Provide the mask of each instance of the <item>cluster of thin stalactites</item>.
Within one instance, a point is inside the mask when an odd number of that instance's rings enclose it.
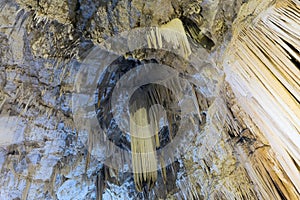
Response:
[[[172,100],[170,92],[167,88],[155,85],[147,89],[144,89],[137,93],[137,95],[133,95],[133,101],[131,102],[130,123],[131,144],[132,164],[135,184],[138,191],[140,191],[153,188],[156,182],[158,174],[158,169],[161,167],[163,179],[166,180],[166,171],[165,171],[163,159],[159,159],[156,151],[161,145],[159,133],[161,121],[165,121],[164,125],[168,125],[168,120],[171,120],[168,114],[170,110],[166,112],[165,108],[161,107],[164,101],[169,105]],[[172,139],[171,133],[169,132],[168,137]],[[171,128],[168,129],[171,131]]]
[[[258,185],[260,191],[266,191],[265,198],[270,198],[274,192],[273,198],[281,198],[279,194],[283,195],[288,199],[298,199],[300,191],[299,169],[300,165],[299,143],[300,123],[300,58],[299,54],[300,50],[300,5],[299,1],[289,0],[282,1],[276,1],[266,12],[262,12],[254,22],[241,30],[238,34],[234,35],[233,41],[229,49],[231,52],[227,54],[225,59],[231,63],[230,71],[234,71],[234,78],[228,79],[234,86],[236,91],[245,95],[249,102],[243,100],[241,104],[252,117],[271,144],[274,151],[278,154],[277,158],[284,171],[275,173],[271,170],[267,175],[260,171],[255,172],[259,178]],[[280,192],[276,193],[268,185],[270,184],[269,175],[272,180]],[[261,169],[264,169],[267,165],[262,163]],[[253,176],[253,180],[257,179]]]

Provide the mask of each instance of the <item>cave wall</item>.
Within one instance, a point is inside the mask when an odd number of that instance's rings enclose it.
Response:
[[[9,1],[1,0],[0,5],[0,129],[1,142],[0,155],[0,199],[96,199],[98,189],[96,185],[97,177],[103,166],[101,160],[92,157],[87,167],[88,148],[84,143],[88,136],[75,127],[72,110],[72,96],[75,79],[83,59],[92,47],[101,43],[114,35],[139,27],[152,26],[160,26],[175,18],[181,19],[187,31],[197,27],[198,35],[191,34],[197,47],[208,52],[207,57],[200,55],[201,51],[192,53],[200,58],[212,60],[214,65],[199,68],[203,78],[197,83],[204,83],[205,87],[195,91],[198,98],[200,110],[206,113],[206,125],[202,132],[196,133],[194,141],[188,148],[188,152],[179,159],[183,164],[184,171],[176,176],[173,191],[168,194],[161,188],[167,187],[159,183],[149,195],[150,200],[159,196],[172,199],[299,199],[299,185],[296,178],[287,173],[290,163],[284,166],[278,155],[277,143],[270,142],[269,126],[265,126],[262,119],[261,124],[252,112],[255,108],[247,109],[254,99],[244,101],[230,76],[237,73],[231,65],[223,65],[223,56],[228,54],[226,49],[232,38],[239,34],[232,22],[238,17],[236,21],[247,18],[250,23],[255,12],[251,11],[256,3],[255,1],[230,0],[226,1],[212,1],[208,0],[198,1],[100,1],[85,0],[79,1],[57,1],[53,0],[33,1]],[[108,180],[103,195],[104,199],[141,199],[145,197],[135,191],[131,175],[124,173],[123,180],[116,181]],[[295,164],[293,175],[297,177],[299,173],[299,167]],[[109,170],[110,177],[114,177],[115,170]],[[266,8],[273,2],[267,1]],[[255,11],[259,14],[264,9]],[[101,149],[96,153],[102,154]]]

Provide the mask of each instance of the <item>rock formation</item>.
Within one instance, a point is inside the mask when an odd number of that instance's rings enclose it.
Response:
[[[300,4],[298,0],[246,0],[187,0],[141,1],[133,0],[111,1],[82,0],[78,1],[38,0],[0,0],[0,199],[184,199],[300,199],[300,193],[300,33]],[[136,84],[137,80],[145,84],[137,88],[132,98],[126,92],[125,83]],[[139,126],[153,123],[147,130]],[[151,83],[160,83],[163,87]]]

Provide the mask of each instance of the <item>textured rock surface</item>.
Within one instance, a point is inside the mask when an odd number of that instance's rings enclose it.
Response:
[[[150,199],[162,198],[177,199],[280,199],[283,195],[291,194],[290,198],[299,195],[299,191],[294,190],[289,178],[276,158],[274,152],[265,136],[240,106],[229,85],[225,82],[221,64],[221,56],[231,34],[233,22],[244,0],[229,0],[177,1],[173,0],[153,1],[126,0],[122,1],[100,1],[86,0],[74,1],[70,0],[10,1],[0,0],[0,165],[0,199],[97,199],[97,176],[103,167],[103,163],[92,157],[88,166],[86,166],[88,151],[83,142],[88,138],[82,131],[75,128],[71,109],[73,86],[82,59],[93,45],[100,43],[111,36],[138,27],[162,25],[175,18],[180,18],[186,27],[197,27],[200,33],[190,42],[201,48],[206,48],[209,40],[212,45],[208,58],[214,60],[217,66],[208,66],[201,68],[202,79],[195,82],[208,86],[196,89],[200,110],[204,111],[207,122],[203,131],[194,135],[194,143],[189,147],[189,151],[179,159],[181,171],[177,175],[169,194],[164,194],[165,185],[160,181],[149,195]],[[141,199],[145,197],[135,191],[132,176],[124,173],[123,180],[114,180],[115,172],[112,170],[108,172],[112,178],[107,181],[103,195],[103,199]],[[285,182],[281,186],[276,185],[281,181]],[[98,154],[102,153],[100,148]],[[79,140],[78,135],[82,136]]]

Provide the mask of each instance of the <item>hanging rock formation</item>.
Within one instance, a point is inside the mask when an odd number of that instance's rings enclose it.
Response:
[[[243,1],[239,0],[145,1],[136,0],[110,1],[83,0],[79,1],[52,0],[40,1],[0,0],[0,199],[292,199],[300,199],[300,79],[300,3],[296,0]],[[129,122],[132,135],[119,130],[112,116],[113,106],[123,105],[121,100],[129,97],[121,96],[115,105],[111,106],[114,88],[125,73],[141,65],[152,66],[153,70],[146,71],[150,77],[161,76],[174,70],[181,79],[188,80],[188,84],[169,81],[168,88],[175,88],[169,93],[159,89],[151,90],[148,105],[141,97],[148,86],[136,91],[136,95],[132,100]],[[74,100],[74,95],[81,83],[91,83],[90,77],[98,71],[78,76],[85,66],[87,58],[93,58],[94,48],[107,50],[91,61],[111,67],[97,78],[96,96],[92,101],[92,112],[98,124],[106,132],[100,137],[96,129],[91,132],[80,128],[74,106],[82,97]],[[158,103],[165,108],[166,112],[150,112],[152,104]],[[177,151],[160,152],[171,144],[179,144]],[[170,66],[167,70],[155,71],[156,64]],[[153,127],[147,131],[139,126],[152,123]],[[160,110],[162,107],[152,107],[153,111]],[[144,48],[131,49],[139,45]],[[127,118],[118,117],[123,122]]]

